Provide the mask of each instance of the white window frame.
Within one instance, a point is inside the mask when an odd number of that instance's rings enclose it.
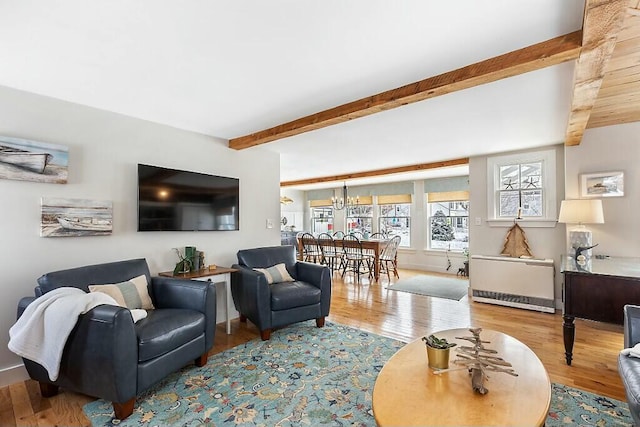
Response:
[[[545,150],[492,157],[487,158],[487,222],[490,226],[509,227],[514,224],[515,218],[503,218],[499,217],[500,166],[505,166],[538,162],[542,162],[542,175],[543,203],[544,217],[526,217],[517,220],[518,224],[529,227],[555,227],[557,222],[556,181],[556,149]]]
[[[444,202],[429,202],[427,197],[425,209],[426,216],[427,244],[427,250],[434,251],[446,252],[450,251],[453,253],[462,253],[469,248],[469,241],[467,241],[467,248],[459,250],[458,249],[440,248],[435,248],[431,246],[432,242],[432,220],[431,207],[430,205],[438,203],[453,203],[466,202],[470,205],[470,201],[469,199]],[[448,218],[467,218],[467,237],[470,232],[470,216],[468,215],[466,216],[448,216]],[[466,213],[469,214],[469,208]]]
[[[322,217],[328,219],[326,222],[332,224],[332,229],[335,222],[335,213],[333,208],[329,206],[315,206],[311,207],[310,214],[310,220],[311,228],[313,233],[321,233],[316,230],[316,219],[320,219],[321,217],[317,217],[314,215],[315,209],[329,210],[330,214],[326,217]]]
[[[377,222],[378,231],[382,231],[381,227],[381,223],[384,219],[393,218],[404,218],[408,219],[409,227],[409,237],[408,235],[409,244],[404,246],[402,240],[399,247],[406,249],[412,247],[411,241],[412,227],[413,221],[411,216],[413,203],[385,203],[377,205],[378,215],[378,224]],[[395,206],[400,205],[409,205],[409,216],[399,216],[395,215],[391,216],[382,216],[382,206],[388,206],[390,205],[394,206],[394,213],[395,211]],[[391,235],[387,237],[392,237]]]
[[[371,207],[371,216],[362,215],[352,216],[349,215],[350,208],[345,208],[345,233],[349,233],[350,231],[348,227],[349,223],[349,219],[357,219],[370,220],[371,224],[371,229],[370,233],[372,234],[374,232],[374,228],[375,224],[373,220],[375,208],[375,206],[372,202],[371,204],[361,204],[357,206],[357,208],[367,206]]]

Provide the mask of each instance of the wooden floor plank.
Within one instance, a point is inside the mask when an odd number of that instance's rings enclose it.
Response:
[[[473,302],[466,297],[459,301],[421,296],[386,289],[390,281],[384,276],[378,284],[362,279],[360,284],[355,284],[350,276],[345,281],[335,274],[332,290],[332,302],[329,320],[407,342],[439,330],[474,326],[501,331],[514,337],[530,347],[542,361],[552,381],[625,401],[624,391],[617,370],[617,356],[623,345],[622,327],[577,319],[573,365],[568,367],[565,362],[562,332],[562,317],[560,313],[551,314]],[[46,399],[40,398],[36,383],[30,380],[0,389],[0,425],[33,425],[90,426],[81,408],[94,398],[63,390],[55,397]],[[210,354],[217,353],[259,337],[258,329],[249,322],[241,324],[237,319],[231,322],[232,334],[226,336],[224,323],[217,326],[214,348]],[[400,277],[406,278],[423,272],[400,269]]]
[[[15,417],[9,387],[0,388],[0,426],[15,426]]]
[[[33,408],[32,408],[28,392],[26,382],[18,382],[20,383],[15,383],[9,386],[9,390],[13,408],[15,419],[16,426],[33,427],[37,427],[37,420]]]

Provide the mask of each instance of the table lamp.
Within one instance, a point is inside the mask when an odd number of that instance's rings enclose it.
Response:
[[[592,246],[592,232],[585,227],[584,224],[600,224],[604,223],[603,209],[601,200],[585,199],[578,199],[576,200],[563,200],[561,204],[558,222],[569,224],[575,224],[577,225],[569,230],[569,238],[570,244],[569,255],[574,257],[576,248]],[[582,252],[589,258],[591,255],[591,251]]]

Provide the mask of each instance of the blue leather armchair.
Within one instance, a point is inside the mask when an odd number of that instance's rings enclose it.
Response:
[[[623,383],[630,412],[634,421],[634,425],[640,426],[640,358],[627,356],[622,354],[618,356],[618,370]],[[640,306],[630,305],[624,305],[624,347],[629,348],[633,347],[640,342]]]
[[[55,395],[60,387],[113,402],[116,419],[124,419],[132,413],[136,395],[173,372],[194,361],[198,367],[206,364],[208,352],[213,347],[216,319],[216,303],[215,288],[211,283],[151,276],[145,259],[130,260],[94,265],[48,273],[39,278],[34,297],[21,298],[18,307],[18,318],[22,315],[26,307],[39,296],[59,287],[76,287],[88,292],[88,285],[97,284],[120,283],[143,274],[147,277],[148,288],[155,310],[149,310],[146,318],[134,323],[128,309],[111,305],[99,305],[79,317],[76,327],[68,338],[61,360],[59,375],[56,381],[51,381],[45,368],[34,361],[23,359],[30,377],[39,382],[42,395],[48,397]]]
[[[329,313],[331,297],[331,272],[327,266],[297,261],[295,255],[295,248],[291,246],[276,246],[242,250],[237,253],[238,263],[232,266],[239,271],[232,273],[231,287],[234,304],[239,313],[241,321],[249,320],[257,326],[263,340],[269,340],[272,329],[297,322],[314,319],[318,327],[324,326],[325,318]],[[253,268],[267,268],[283,262],[294,281],[269,284],[264,274],[254,271]]]

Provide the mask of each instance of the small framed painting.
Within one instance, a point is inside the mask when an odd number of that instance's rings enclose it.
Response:
[[[41,198],[41,204],[42,208],[40,237],[71,237],[108,235],[112,233],[113,208],[111,201],[97,201],[81,199],[51,198]]]
[[[68,147],[49,143],[10,137],[0,136],[0,178],[5,179],[32,181],[38,182],[67,184],[68,172]]]
[[[617,197],[624,196],[624,173],[619,171],[614,172],[594,173],[580,175],[580,189],[581,197]]]

